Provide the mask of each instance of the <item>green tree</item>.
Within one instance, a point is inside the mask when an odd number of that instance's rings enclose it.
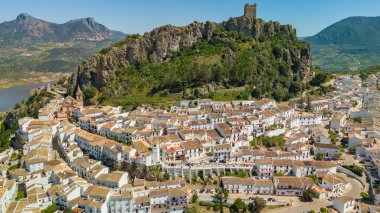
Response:
[[[321,207],[320,210],[321,213],[327,213],[327,209],[325,207]]]
[[[311,178],[312,181],[316,184],[320,183],[319,182],[319,180],[317,176],[315,175],[308,175],[307,177]]]
[[[309,213],[315,213],[315,211],[314,210],[310,210]]]
[[[277,171],[276,176],[284,176],[286,175],[282,172],[278,172]]]
[[[247,207],[247,206],[241,198],[237,198],[234,202],[232,206],[231,205],[231,210],[234,212],[245,212]]]
[[[166,172],[165,172],[163,176],[164,180],[166,180],[166,181],[170,179],[170,174]]]
[[[191,203],[192,201],[192,203],[196,203],[198,201],[199,197],[196,193],[192,195]]]
[[[266,200],[265,200],[262,198],[258,197],[254,197],[253,200],[253,202],[249,204],[248,208],[250,212],[260,212],[260,210],[262,210],[266,205]]]
[[[19,191],[18,190],[16,199],[17,201],[22,199],[26,197],[25,192],[23,191]]]
[[[317,198],[317,194],[314,190],[310,189],[308,189],[304,191],[303,194],[303,198],[306,200],[313,200],[313,198]]]
[[[311,112],[312,110],[311,99],[309,94],[307,97],[307,100],[305,109],[307,112]]]
[[[42,210],[41,209],[41,213],[53,213],[57,211],[58,210],[58,206],[55,204],[51,204],[53,205],[50,205],[46,208]]]
[[[215,195],[213,197],[215,201],[217,207],[218,206],[220,209],[222,213],[223,211],[223,207],[227,202],[229,195],[229,194],[228,190],[224,189],[217,189]]]
[[[364,192],[361,192],[360,194],[362,198],[362,199],[367,200],[369,200],[370,197],[368,193]]]
[[[324,155],[323,153],[319,152],[316,154],[316,158],[320,160],[323,159]]]

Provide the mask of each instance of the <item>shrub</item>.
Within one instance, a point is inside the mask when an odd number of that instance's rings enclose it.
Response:
[[[364,168],[359,166],[353,165],[343,165],[341,166],[349,170],[355,174],[361,177],[363,176]]]
[[[214,202],[206,201],[200,201],[199,204],[201,206],[210,207],[214,207],[215,205],[215,203]]]

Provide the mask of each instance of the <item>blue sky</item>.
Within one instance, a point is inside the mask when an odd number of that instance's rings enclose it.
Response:
[[[292,24],[297,30],[299,36],[304,36],[313,35],[329,25],[344,18],[351,16],[380,16],[380,0],[60,0],[0,0],[0,22],[12,20],[19,14],[23,12],[28,13],[37,18],[57,23],[62,23],[74,18],[91,17],[113,30],[118,30],[128,33],[143,33],[161,25],[170,24],[181,26],[191,23],[193,21],[204,21],[208,20],[218,22],[234,17],[242,15],[243,11],[243,7],[246,2],[257,2],[258,6],[258,17],[268,20],[274,20],[279,21],[284,24]]]

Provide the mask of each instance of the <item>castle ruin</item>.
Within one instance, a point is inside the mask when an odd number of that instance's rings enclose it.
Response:
[[[249,3],[245,4],[244,9],[244,16],[247,17],[248,17],[256,19],[256,13],[257,5],[256,3],[252,4],[247,4]]]

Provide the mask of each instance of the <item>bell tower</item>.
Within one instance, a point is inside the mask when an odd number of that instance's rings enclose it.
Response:
[[[83,94],[79,86],[78,87],[76,93],[76,107],[81,108],[83,107]]]

